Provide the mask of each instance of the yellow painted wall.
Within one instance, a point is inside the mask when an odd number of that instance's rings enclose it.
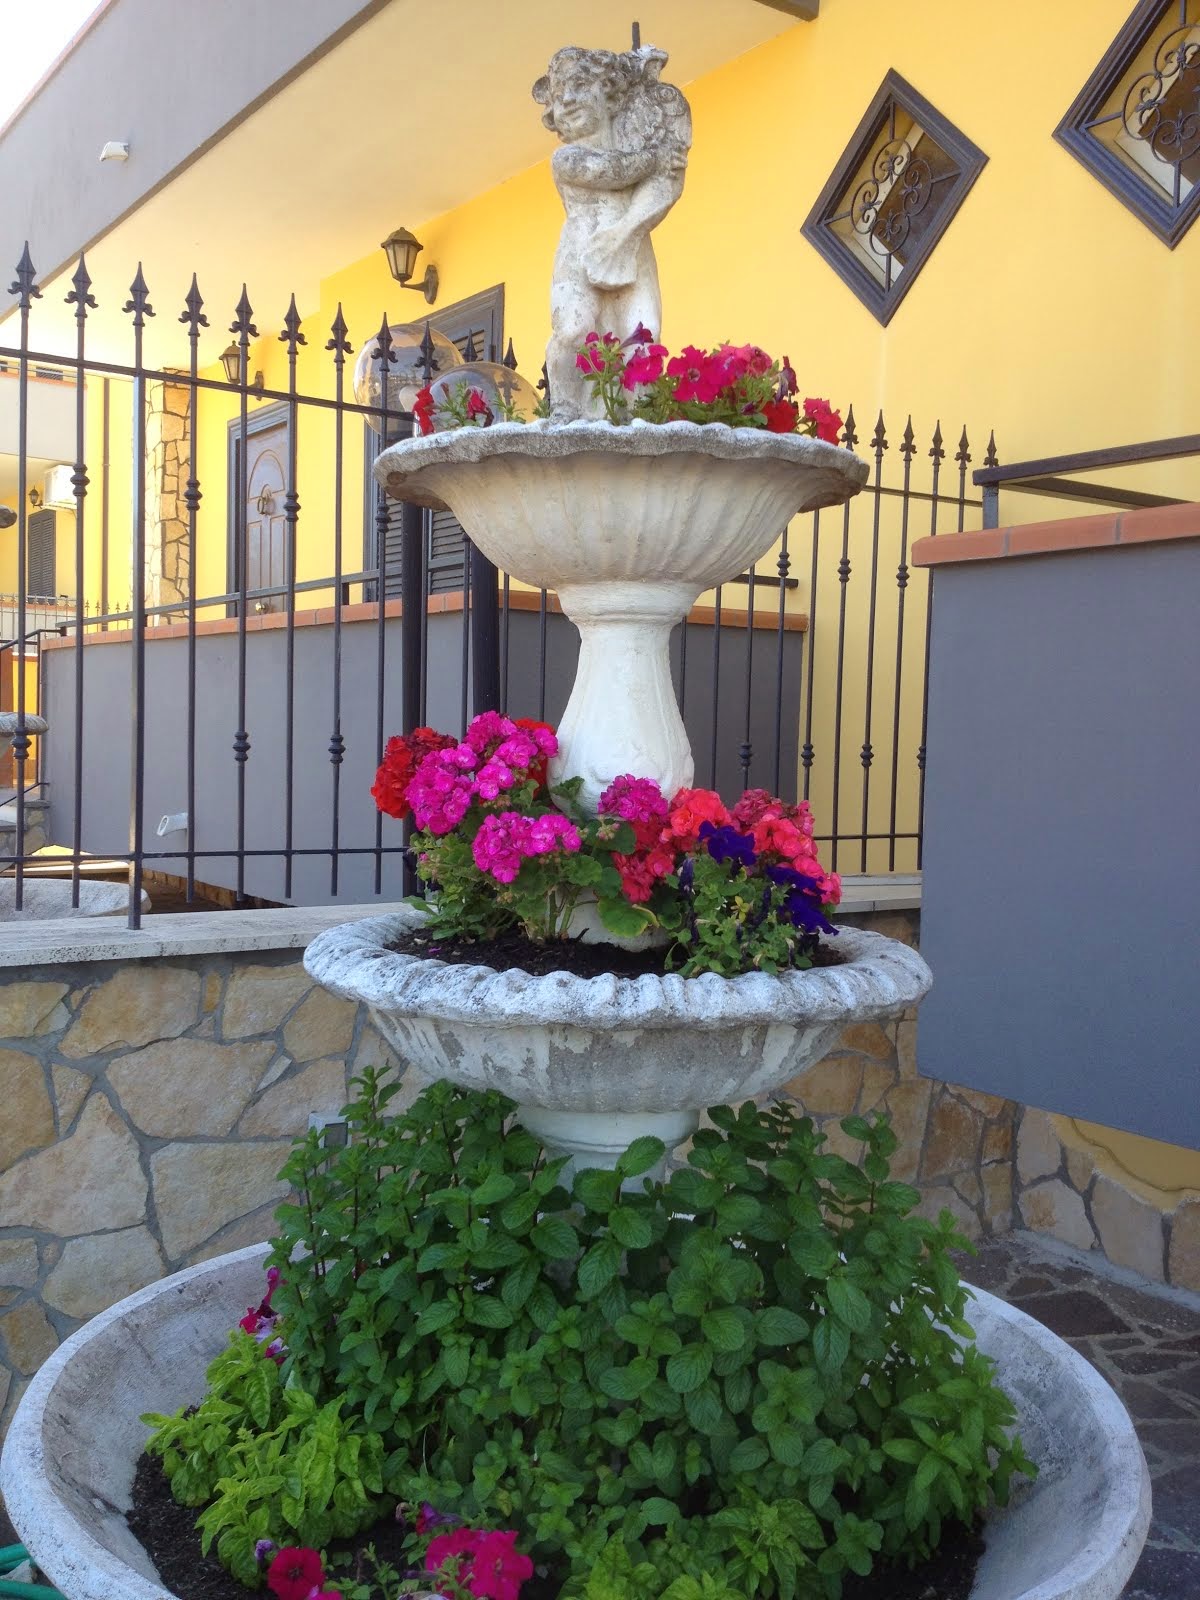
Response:
[[[1200,1151],[1181,1147],[1078,1119],[1055,1115],[1052,1119],[1057,1132],[1067,1149],[1085,1155],[1095,1168],[1164,1211],[1173,1212],[1183,1199],[1200,1191]]]

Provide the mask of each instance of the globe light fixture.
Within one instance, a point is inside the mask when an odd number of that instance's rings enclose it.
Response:
[[[411,282],[416,266],[417,258],[423,247],[413,234],[402,226],[393,231],[381,244],[388,262],[392,276],[403,287],[422,292],[428,304],[435,304],[439,283],[437,268],[432,265],[427,266],[423,279],[418,283]]]
[[[393,422],[401,412],[410,412],[419,390],[425,385],[423,343],[427,332],[431,343],[433,379],[463,364],[463,358],[457,346],[446,335],[424,324],[389,325],[390,342],[387,366],[386,409]],[[376,332],[362,347],[357,357],[353,377],[353,393],[357,404],[379,411],[384,409],[383,361],[380,349],[380,335]],[[382,417],[368,413],[365,419],[369,427],[377,434],[382,432]]]

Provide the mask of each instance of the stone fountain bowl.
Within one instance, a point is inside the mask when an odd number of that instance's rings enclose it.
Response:
[[[917,1003],[931,984],[929,969],[916,950],[877,934],[844,928],[832,942],[847,963],[774,977],[756,973],[730,979],[714,975],[580,978],[562,971],[545,976],[413,957],[390,947],[425,920],[421,910],[408,910],[325,931],[308,946],[304,963],[311,976],[332,992],[367,1003],[388,1042],[427,1079],[447,1078],[470,1089],[499,1091],[517,1102],[519,1119],[551,1146],[587,1156],[581,1165],[610,1166],[636,1135],[653,1134],[671,1147],[697,1128],[700,1107],[752,1098],[787,1083],[826,1054],[847,1024],[893,1018]]]
[[[256,1245],[185,1270],[131,1296],[96,1317],[63,1343],[36,1374],[12,1421],[0,1465],[0,1489],[16,1531],[48,1578],[71,1600],[173,1600],[125,1522],[135,1468],[149,1430],[137,1420],[144,1411],[170,1412],[202,1398],[205,1368],[224,1346],[239,1311],[261,1297],[266,1245]],[[1113,1600],[1122,1590],[1144,1542],[1150,1518],[1149,1477],[1132,1423],[1112,1390],[1078,1354],[1034,1320],[984,1292],[978,1291],[969,1315],[980,1345],[998,1364],[998,1378],[1017,1404],[1019,1432],[1041,1472],[1035,1483],[1020,1485],[1007,1508],[993,1512],[970,1600]]]
[[[22,905],[18,911],[16,904],[16,881],[14,877],[0,877],[0,924],[11,922],[43,922],[55,920],[115,916],[126,912],[129,902],[129,888],[123,884],[83,880],[79,885],[78,906],[72,905],[72,885],[69,880],[34,877],[27,874],[22,883]],[[142,892],[142,911],[150,910],[150,897]]]
[[[859,492],[868,477],[868,464],[847,450],[806,436],[771,434],[758,429],[678,422],[663,424],[580,421],[562,425],[541,422],[452,430],[402,441],[381,452],[373,470],[392,497],[453,512],[480,551],[519,581],[558,590],[567,611],[570,586],[618,582],[683,583],[695,595],[734,576],[765,554],[794,514],[843,502]]]

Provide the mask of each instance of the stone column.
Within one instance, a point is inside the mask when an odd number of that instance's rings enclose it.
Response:
[[[185,493],[188,479],[191,445],[190,393],[186,383],[158,380],[147,383],[146,452],[146,527],[145,590],[147,606],[185,604],[192,593]],[[151,621],[157,624],[179,619],[165,612]]]

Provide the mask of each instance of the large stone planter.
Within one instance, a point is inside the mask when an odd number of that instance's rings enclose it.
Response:
[[[562,426],[509,424],[444,432],[400,442],[381,452],[373,470],[395,498],[451,510],[484,555],[520,581],[553,589],[582,638],[575,686],[558,729],[560,748],[551,776],[583,778],[582,801],[592,808],[612,778],[623,772],[656,779],[668,796],[691,784],[694,764],[669,672],[669,636],[701,593],[738,575],[764,555],[796,513],[844,502],[862,489],[868,465],[848,451],[807,437],[684,422],[619,426],[589,421]]]
[[[542,977],[408,956],[388,948],[397,938],[423,921],[421,911],[407,911],[325,931],[307,947],[304,966],[326,989],[368,1004],[385,1039],[427,1079],[448,1078],[469,1088],[498,1090],[518,1103],[518,1118],[551,1147],[572,1152],[583,1166],[611,1166],[635,1136],[653,1134],[671,1148],[697,1129],[701,1107],[756,1097],[789,1082],[824,1056],[847,1024],[895,1017],[922,998],[932,979],[917,951],[877,934],[844,928],[835,941],[847,964],[780,976],[580,978],[561,972]]]
[[[71,1600],[171,1600],[125,1522],[134,1470],[148,1433],[137,1417],[147,1410],[169,1411],[202,1397],[206,1364],[220,1351],[240,1310],[261,1296],[265,1247],[259,1245],[195,1266],[147,1288],[97,1316],[62,1345],[39,1370],[14,1418],[0,1464],[0,1488],[16,1530],[55,1585]],[[1147,1533],[1151,1505],[1146,1465],[1129,1417],[1111,1390],[1083,1359],[1041,1325],[980,1290],[970,1314],[980,1346],[998,1361],[998,1377],[1017,1403],[1019,1431],[1042,1472],[1035,1484],[1019,1487],[1007,1509],[994,1514],[971,1600],[1113,1600],[1125,1585]]]

